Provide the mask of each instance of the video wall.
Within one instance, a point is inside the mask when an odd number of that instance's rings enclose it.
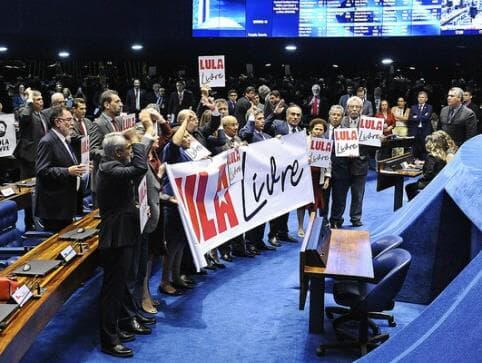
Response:
[[[404,36],[425,36],[482,34],[482,0],[278,0],[193,0],[193,37],[381,37]]]

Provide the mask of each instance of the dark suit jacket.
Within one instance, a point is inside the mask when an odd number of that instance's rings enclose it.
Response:
[[[226,141],[223,146],[218,146],[214,148],[215,152],[216,155],[222,152],[230,149],[234,147],[236,143],[237,144],[241,144],[243,142],[242,141],[236,134],[233,138],[229,139],[226,136]]]
[[[146,91],[143,89],[139,89],[140,93],[140,109],[136,111],[136,101],[135,92],[133,88],[132,88],[127,91],[126,97],[125,108],[125,112],[130,113],[134,113],[138,112],[147,105],[146,100]]]
[[[235,113],[235,109],[236,103],[234,102],[233,104],[233,102],[229,100],[227,101],[228,103],[228,111],[229,115],[234,115]]]
[[[246,115],[247,111],[252,107],[251,103],[247,98],[243,96],[237,100],[236,107],[235,105],[234,115],[238,121],[239,127],[242,128],[246,123]]]
[[[432,106],[428,104],[424,104],[423,108],[421,110],[418,104],[411,106],[410,111],[410,116],[407,124],[408,128],[408,136],[415,136],[417,133],[419,123],[421,122],[422,126],[422,132],[424,136],[431,134],[433,130],[431,122],[432,110]]]
[[[161,190],[161,185],[160,181],[154,171],[150,165],[148,165],[148,169],[146,175],[147,192],[148,200],[148,204],[150,208],[150,216],[144,229],[143,233],[149,233],[153,232],[156,228],[158,224],[160,216],[160,199],[159,194]]]
[[[69,175],[68,171],[68,167],[76,164],[63,143],[53,130],[49,130],[49,132],[39,141],[36,164],[36,208],[35,215],[41,218],[50,219],[70,219],[76,215],[77,197],[77,178]]]
[[[148,169],[145,146],[139,143],[133,145],[133,156],[132,160],[129,164],[125,165],[116,160],[111,160],[103,158],[100,164],[97,177],[98,181],[97,190],[97,198],[101,219],[99,239],[99,249],[114,248],[133,245],[137,243],[140,234],[139,215],[139,211],[136,205],[135,196],[137,192],[136,182]]]
[[[449,106],[445,106],[441,111],[438,125],[438,129],[446,131],[452,138],[457,146],[461,146],[464,142],[477,134],[477,120],[474,112],[470,109],[462,105],[453,116],[452,120],[449,120],[449,114],[450,110]]]
[[[264,131],[273,137],[279,135],[286,135],[292,132],[292,126],[289,125],[287,121],[283,120],[275,119],[271,119],[267,120],[264,127]],[[299,126],[296,127],[298,133],[304,130]]]
[[[332,178],[337,179],[348,179],[352,176],[365,176],[368,174],[369,162],[369,156],[371,148],[365,145],[359,145],[359,152],[360,156],[352,158],[350,157],[335,157],[335,148],[333,148],[332,157]],[[345,116],[341,123],[340,128],[350,128],[349,118]],[[331,126],[330,131],[331,133]]]
[[[177,90],[171,93],[169,98],[167,112],[169,114],[173,114],[177,119],[177,114],[184,109],[194,108],[194,97],[191,91],[185,89],[183,95],[182,102],[179,102],[179,96]]]
[[[271,138],[271,136],[264,132],[260,132],[255,130],[255,121],[253,120],[248,120],[247,124],[239,131],[239,135],[241,139],[248,142],[249,143],[253,143],[266,140],[267,139]]]
[[[34,113],[31,103],[19,111],[19,126],[20,132],[19,141],[16,147],[14,154],[16,158],[27,162],[34,163],[36,159],[37,151],[37,147],[40,140],[45,134],[44,128],[42,124],[42,117],[46,125],[48,125],[48,120],[40,113]]]
[[[152,90],[146,93],[146,105],[152,103],[156,103],[159,107],[160,112],[165,118],[167,115],[167,98],[164,94],[164,96],[156,95]]]

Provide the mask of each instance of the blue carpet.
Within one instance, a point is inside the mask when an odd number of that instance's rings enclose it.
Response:
[[[308,334],[308,307],[303,311],[298,310],[299,287],[298,276],[299,244],[285,244],[275,252],[268,251],[255,258],[238,258],[224,270],[219,270],[197,278],[199,283],[197,288],[180,297],[166,297],[157,293],[156,288],[159,282],[159,266],[157,265],[151,280],[151,291],[162,300],[164,305],[157,316],[158,320],[151,336],[137,337],[136,341],[126,344],[136,352],[133,361],[190,362],[307,362],[323,360],[314,353],[321,341],[330,341],[336,339],[329,323],[325,324],[327,331],[325,336]],[[119,361],[100,352],[98,333],[98,298],[101,282],[101,272],[72,296],[39,336],[25,356],[23,362],[100,362]],[[393,201],[393,189],[377,193],[375,189],[376,181],[372,172],[368,179],[364,207],[364,228],[370,230],[376,227],[392,213]],[[389,328],[385,322],[380,322],[382,331],[393,333],[403,328],[421,313],[426,306],[404,303],[397,303],[394,311],[398,324],[396,328]],[[357,358],[356,352],[331,351],[322,359],[328,362],[350,362]],[[290,229],[294,234],[297,229],[295,212],[290,214]],[[332,294],[326,294],[326,305],[333,304]]]

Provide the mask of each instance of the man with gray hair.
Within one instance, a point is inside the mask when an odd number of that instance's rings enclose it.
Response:
[[[56,92],[51,95],[51,103],[49,108],[42,110],[42,112],[46,119],[49,120],[53,111],[53,108],[59,106],[64,105],[65,101],[64,94],[60,92]]]
[[[457,146],[461,146],[464,142],[477,134],[477,119],[475,113],[469,108],[462,104],[464,94],[462,89],[458,87],[454,87],[449,90],[447,98],[447,105],[441,111],[438,125],[438,129],[447,132],[452,138]]]
[[[136,206],[136,200],[133,186],[148,170],[146,147],[140,141],[140,137],[131,129],[130,134],[125,136],[118,132],[111,133],[105,136],[102,143],[103,155],[98,169],[97,184],[97,197],[101,220],[99,238],[99,248],[104,268],[103,283],[100,298],[101,315],[100,334],[102,352],[119,357],[131,357],[134,351],[121,343],[134,340],[134,334],[150,334],[151,330],[140,322],[134,313],[137,309],[128,287],[128,283],[135,277],[131,276],[133,263],[135,264],[136,249],[139,243],[140,231],[139,212]]]
[[[340,228],[343,224],[343,215],[345,210],[348,191],[351,188],[351,196],[350,217],[352,226],[358,227],[363,225],[361,220],[363,199],[365,188],[366,177],[368,173],[369,161],[369,147],[364,145],[359,145],[359,157],[336,157],[334,152],[332,155],[332,196],[333,200],[330,221],[332,228]],[[340,128],[358,128],[363,105],[363,100],[356,96],[352,96],[347,101],[347,115],[342,119]]]

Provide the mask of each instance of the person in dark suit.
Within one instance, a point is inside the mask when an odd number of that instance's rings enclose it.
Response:
[[[240,140],[247,141],[249,144],[270,139],[272,137],[264,132],[263,129],[265,124],[264,113],[260,110],[253,110],[246,125],[239,131]],[[245,233],[246,239],[258,250],[275,250],[277,247],[266,245],[263,240],[265,227],[265,223],[264,223],[256,227]]]
[[[479,134],[482,133],[482,126],[480,108],[476,103],[472,101],[473,96],[471,91],[470,90],[466,90],[464,91],[463,100],[464,106],[465,106],[471,109],[474,113],[477,119],[477,131]]]
[[[300,107],[296,105],[290,105],[286,111],[286,120],[271,119],[271,120],[265,122],[264,131],[274,137],[281,135],[287,135],[291,133],[302,132],[306,132],[299,126],[302,118],[302,111]],[[280,245],[279,240],[295,243],[297,240],[289,235],[288,230],[288,225],[289,213],[287,213],[270,221],[270,231],[268,235],[270,244],[275,247],[279,247]]]
[[[70,137],[73,126],[73,118],[70,112],[63,106],[57,106],[52,109],[50,123],[52,127],[44,137],[39,141],[36,163],[36,206],[35,215],[40,218],[45,229],[56,233],[71,223],[77,211],[77,195],[80,178],[88,169],[88,165],[81,165],[76,157],[73,149],[70,145]]]
[[[40,92],[29,88],[26,91],[28,97],[24,108],[19,111],[19,140],[13,155],[19,160],[20,170],[20,177],[22,180],[35,177],[35,161],[37,157],[37,148],[40,140],[48,131],[48,125],[49,121],[42,112],[43,106],[43,98]],[[35,229],[33,214],[32,209],[26,208],[24,220],[26,230],[30,230]],[[33,203],[35,202],[35,198],[33,198]]]
[[[235,106],[234,115],[238,121],[239,127],[243,127],[246,123],[246,116],[248,111],[252,106],[252,102],[254,99],[256,92],[255,88],[251,86],[247,86],[245,90],[244,96],[238,99]]]
[[[160,114],[165,118],[167,118],[167,99],[165,93],[165,88],[161,87],[162,86],[158,83],[154,83],[151,91],[147,93],[146,98],[147,104],[155,104],[158,106]]]
[[[464,142],[477,134],[477,119],[475,114],[473,111],[462,104],[463,96],[463,89],[456,87],[454,87],[449,90],[447,98],[447,106],[441,109],[438,128],[448,133],[452,138],[457,146],[460,147]]]
[[[352,226],[357,227],[364,225],[361,220],[362,212],[363,199],[365,188],[366,177],[368,173],[369,161],[369,147],[360,144],[359,151],[360,157],[337,157],[332,153],[332,206],[330,220],[331,228],[340,228],[343,224],[343,215],[345,210],[347,194],[349,189],[351,190],[351,196],[350,217]],[[342,120],[340,128],[358,128],[364,101],[355,95],[347,100],[347,115]]]
[[[50,120],[50,117],[54,107],[60,106],[61,105],[65,105],[65,100],[64,96],[62,92],[56,92],[51,95],[51,99],[50,106],[49,108],[44,109],[41,111],[47,120]]]
[[[125,103],[125,112],[130,113],[135,113],[137,117],[142,108],[147,104],[146,99],[146,93],[144,89],[141,89],[141,83],[139,79],[135,79],[133,82],[133,87],[127,91]]]
[[[425,146],[425,138],[434,131],[433,130],[431,122],[432,112],[432,106],[426,103],[428,99],[427,93],[424,91],[419,91],[417,99],[419,104],[411,106],[409,119],[407,123],[408,129],[408,136],[412,136],[415,137],[414,150],[414,156],[420,160],[425,160],[426,153]]]
[[[281,98],[281,94],[278,90],[274,90],[269,93],[267,105],[264,109],[264,117],[266,121],[278,119],[279,120],[284,120],[286,117],[286,107],[284,99]]]
[[[188,109],[192,110],[194,106],[194,97],[191,91],[186,89],[186,83],[182,80],[176,81],[176,91],[172,92],[169,98],[167,112],[169,118],[170,115],[170,120],[171,124],[176,122],[176,117],[181,110]]]
[[[81,98],[74,98],[73,103],[72,111],[73,117],[73,127],[71,135],[72,145],[75,151],[77,159],[81,160],[80,142],[82,138],[89,135],[90,129],[92,125],[92,121],[85,117],[87,111],[85,100]]]
[[[131,153],[126,138],[118,132],[107,135],[104,139],[102,145],[104,153],[99,166],[98,175],[98,202],[101,219],[99,238],[99,248],[104,267],[103,283],[100,297],[101,317],[100,332],[101,348],[103,353],[123,357],[129,357],[133,355],[133,350],[123,345],[122,342],[134,340],[134,334],[150,334],[150,329],[139,322],[135,316],[131,316],[128,312],[136,309],[135,304],[128,290],[127,283],[140,233],[139,214],[136,204],[133,185],[137,184],[136,180],[146,173],[148,168],[145,146],[141,144],[138,136],[133,133],[130,140],[133,155],[131,160]]]
[[[357,96],[362,100],[363,104],[361,114],[363,115],[370,116],[370,117],[374,115],[373,105],[371,101],[367,99],[367,92],[366,88],[362,87],[358,87],[356,91],[356,96]]]
[[[312,119],[317,118],[321,118],[326,117],[327,110],[326,109],[327,102],[326,98],[321,96],[320,91],[321,93],[321,86],[318,84],[313,84],[311,90],[313,95],[307,96],[303,102],[303,114],[305,115],[303,123],[304,125],[308,125]]]
[[[91,179],[91,187],[94,204],[96,204],[96,182],[98,166],[104,154],[103,153],[102,145],[105,135],[112,132],[121,131],[122,122],[119,116],[123,105],[116,91],[110,90],[105,90],[100,97],[100,104],[102,108],[102,114],[92,123],[89,136],[90,136],[90,158],[93,162],[94,167]]]
[[[228,109],[229,115],[234,115],[235,113],[235,109],[238,96],[237,91],[233,89],[230,89],[228,93]]]

